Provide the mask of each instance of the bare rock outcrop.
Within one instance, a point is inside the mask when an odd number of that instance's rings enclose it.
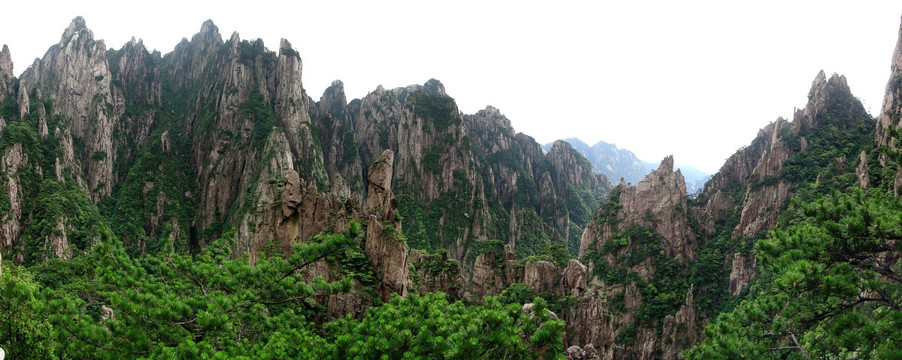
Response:
[[[675,315],[671,316],[666,316],[663,322],[663,328],[661,338],[664,339],[662,347],[663,359],[678,359],[683,358],[679,355],[683,350],[697,343],[701,338],[701,334],[699,330],[704,328],[705,322],[701,319],[693,301],[693,288],[690,288],[686,296],[686,301]]]
[[[566,352],[567,360],[595,360],[599,359],[597,351],[592,344],[588,344],[583,347],[580,347],[575,345],[567,348]]]
[[[64,32],[58,44],[51,47],[43,57],[25,71],[20,78],[20,93],[27,93],[38,88],[45,98],[55,99],[52,115],[61,115],[70,120],[66,130],[74,137],[82,139],[84,150],[81,157],[86,180],[85,189],[95,203],[110,193],[114,184],[113,167],[117,154],[113,145],[113,130],[124,109],[114,106],[123,100],[111,90],[112,76],[106,54],[106,46],[102,40],[95,40],[92,32],[86,26],[83,18],[77,16]]]
[[[859,182],[859,187],[862,189],[867,189],[870,185],[870,177],[867,170],[868,163],[867,162],[867,153],[863,149],[859,156],[859,166],[857,167],[855,172]]]
[[[509,283],[505,281],[505,273],[509,268],[504,265],[504,259],[499,259],[494,253],[484,253],[477,256],[473,265],[471,283],[471,291],[476,298],[482,298],[486,296],[492,296],[500,294]]]
[[[0,102],[4,101],[7,96],[16,96],[13,92],[13,83],[15,80],[13,69],[9,48],[4,44],[0,50]],[[4,119],[0,115],[0,130],[1,132],[8,119]]]
[[[663,240],[661,247],[667,256],[682,262],[694,259],[696,255],[692,242],[694,237],[688,225],[688,212],[685,182],[680,171],[673,171],[673,156],[667,156],[657,169],[649,174],[634,187],[619,187],[619,208],[617,214],[616,229],[609,223],[590,222],[583,234],[580,246],[580,255],[583,255],[593,242],[599,247],[610,241],[615,230],[622,230],[630,226],[637,225],[653,227]]]
[[[897,127],[902,125],[902,25],[900,25],[897,41],[893,54],[891,64],[890,77],[886,86],[886,90],[882,108],[878,117],[878,124],[875,139],[878,146],[889,146],[895,149],[899,144],[895,144],[889,132],[889,127]]]
[[[358,145],[354,139],[355,124],[352,120],[344,90],[344,84],[339,80],[335,80],[324,92],[311,115],[313,121],[318,129],[326,171],[333,183],[331,191],[345,197],[360,196],[365,189],[363,182],[363,167],[358,150]]]
[[[587,282],[588,268],[575,259],[570,259],[567,266],[563,271],[561,275],[561,281],[562,289],[566,291],[563,295],[574,296],[578,296],[587,290]]]
[[[732,264],[732,268],[729,279],[729,291],[734,296],[740,293],[741,291],[750,281],[755,269],[757,259],[752,255],[743,255],[737,252],[733,254]]]
[[[776,184],[767,186],[763,186],[757,189],[748,188],[743,201],[743,206],[739,223],[735,230],[735,234],[740,234],[747,237],[751,237],[766,231],[772,228],[776,225],[777,216],[779,210],[788,199],[790,194],[791,184],[785,181],[781,181]]]
[[[24,169],[27,165],[29,161],[27,155],[22,150],[22,144],[15,144],[5,149],[0,166],[0,180],[3,181],[2,188],[6,193],[0,195],[9,198],[9,208],[5,211],[0,213],[0,247],[5,248],[10,248],[17,243],[23,231],[23,223],[24,195],[21,189],[21,181],[19,175],[20,168]]]
[[[545,292],[554,292],[555,284],[555,278],[560,275],[553,263],[546,261],[536,261],[534,262],[526,262],[524,265],[524,285],[535,290],[540,293]]]
[[[380,220],[387,221],[394,221],[395,217],[395,210],[397,206],[391,188],[392,177],[393,173],[394,153],[390,150],[385,150],[372,164],[368,173],[368,178],[369,184],[366,201],[364,209],[365,213],[372,215],[377,215]]]
[[[566,323],[566,343],[578,346],[586,346],[591,345],[601,353],[599,357],[607,359],[611,357],[613,343],[615,339],[614,322],[609,306],[606,299],[597,288],[589,288],[581,297],[578,303],[574,306],[563,310],[561,314]]]
[[[406,297],[409,279],[408,252],[406,245],[397,239],[400,232],[400,222],[395,218],[396,205],[391,188],[394,154],[391,150],[385,150],[376,160],[369,170],[369,189],[364,212],[368,215],[368,222],[364,249],[368,259],[375,269],[377,278],[380,282],[378,293],[384,301],[388,301],[393,293]]]
[[[0,79],[7,80],[14,78],[13,65],[10,52],[8,46],[4,44],[2,47],[2,50],[0,50]]]
[[[501,252],[486,251],[478,256],[474,263],[470,285],[471,295],[478,299],[487,296],[494,296],[499,294],[509,285],[519,283],[539,293],[547,292],[561,296],[581,296],[587,289],[587,276],[588,268],[577,260],[571,258],[566,267],[558,266],[548,261],[525,261],[518,260],[511,244],[506,244]]]

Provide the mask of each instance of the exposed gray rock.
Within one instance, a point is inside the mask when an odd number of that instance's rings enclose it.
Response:
[[[892,126],[899,127],[902,123],[902,25],[900,25],[897,41],[892,57],[889,80],[886,86],[885,98],[878,119],[877,132],[876,130],[875,139],[878,146],[889,146],[893,148],[899,146],[893,142],[888,129]]]
[[[0,80],[8,80],[14,78],[13,65],[10,52],[8,46],[4,44],[2,47],[2,50],[0,50]]]
[[[100,319],[102,323],[108,320],[114,320],[116,319],[115,314],[115,312],[110,308],[105,305],[101,305],[101,315]]]
[[[456,260],[450,259],[447,252],[443,252],[440,254],[430,255],[422,253],[416,250],[411,250],[408,257],[408,261],[417,272],[411,274],[412,279],[411,283],[416,286],[416,292],[421,295],[425,295],[432,292],[443,292],[447,294],[449,300],[453,301],[466,298],[466,283],[462,274],[462,270],[459,264]]]
[[[10,201],[10,209],[4,214],[0,214],[0,247],[9,249],[17,243],[23,231],[23,221],[24,195],[21,189],[21,182],[19,178],[19,170],[27,167],[29,162],[27,155],[23,152],[21,143],[16,143],[6,148],[0,164],[0,170],[4,176],[0,176],[0,180],[6,179],[3,187],[7,192],[2,196],[7,196]]]
[[[682,359],[681,352],[685,349],[694,345],[701,339],[701,334],[700,330],[704,328],[705,322],[700,318],[699,313],[694,304],[693,289],[691,286],[687,293],[685,302],[674,316],[667,315],[663,322],[663,328],[661,338],[664,339],[662,347],[663,359]]]
[[[390,150],[385,150],[373,163],[368,173],[368,177],[369,185],[367,195],[366,204],[364,209],[367,214],[378,215],[381,220],[393,221],[395,217],[394,209],[397,207],[394,203],[394,196],[391,190],[391,185],[393,173],[394,153]]]
[[[400,222],[395,219],[396,205],[391,188],[394,154],[391,150],[385,150],[371,167],[369,173],[369,188],[366,205],[364,209],[369,218],[364,249],[368,259],[373,266],[381,283],[378,291],[384,302],[388,301],[393,293],[406,297],[409,280],[408,253],[406,245],[398,240],[398,235],[401,231]]]
[[[83,18],[76,17],[62,35],[58,44],[51,47],[43,57],[23,73],[20,82],[20,94],[27,93],[37,87],[46,98],[55,99],[52,115],[62,115],[70,121],[67,131],[71,131],[72,136],[82,139],[84,146],[82,165],[85,172],[86,190],[95,203],[102,197],[110,193],[114,184],[113,165],[116,155],[112,138],[115,123],[123,113],[113,105],[122,100],[114,97],[111,88],[112,77],[106,55],[106,47],[102,40],[95,41],[92,33],[86,26]],[[93,156],[101,153],[106,155],[102,156]]]
[[[662,162],[658,169],[648,175],[634,187],[622,188],[619,199],[621,207],[617,214],[617,229],[622,230],[633,225],[652,226],[663,239],[661,246],[667,256],[682,262],[696,258],[695,250],[691,242],[694,237],[688,225],[687,198],[685,183],[679,170],[673,172],[673,156],[668,156]],[[580,257],[594,241],[599,248],[612,238],[614,229],[610,225],[591,222],[584,231],[580,248]],[[653,224],[648,223],[649,215],[654,220]]]
[[[537,261],[535,262],[528,262],[524,264],[524,285],[533,289],[540,293],[545,292],[554,292],[555,282],[555,278],[560,275],[555,265],[547,261]]]
[[[587,272],[588,268],[575,259],[571,259],[561,275],[561,283],[562,287],[565,291],[564,295],[574,296],[578,296],[584,292],[587,288]]]
[[[756,259],[751,255],[746,255],[744,256],[740,253],[733,253],[732,268],[729,279],[729,289],[731,294],[735,296],[749,283],[753,275],[756,264]]]

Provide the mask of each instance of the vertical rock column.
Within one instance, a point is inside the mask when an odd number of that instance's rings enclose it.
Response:
[[[393,171],[394,153],[390,150],[386,150],[375,160],[368,173],[369,183],[365,211],[369,220],[367,228],[364,252],[375,269],[377,278],[380,282],[378,292],[383,301],[388,301],[394,292],[404,297],[407,293],[408,271],[407,259],[408,253],[406,245],[397,239],[401,226],[395,215],[397,206],[390,188]]]

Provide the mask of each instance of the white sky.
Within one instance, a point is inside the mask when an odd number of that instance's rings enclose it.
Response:
[[[277,49],[279,38],[287,38],[303,57],[305,89],[316,100],[335,78],[343,81],[349,99],[362,97],[380,85],[392,88],[439,78],[464,113],[473,113],[491,104],[509,117],[515,129],[535,137],[541,143],[575,135],[590,144],[602,140],[633,151],[643,160],[656,161],[671,153],[677,161],[714,173],[728,156],[753,139],[759,129],[780,116],[791,118],[794,107],[804,107],[811,82],[819,70],[846,75],[853,92],[874,115],[881,105],[902,12],[902,1],[732,1],[393,1],[202,1],[4,1],[0,43],[9,45],[17,75],[56,42],[73,17],[82,15],[97,38],[118,49],[133,36],[143,39],[147,48],[169,53],[179,41],[198,32],[204,19],[213,19],[225,39],[237,30],[243,39],[262,38],[269,49]]]

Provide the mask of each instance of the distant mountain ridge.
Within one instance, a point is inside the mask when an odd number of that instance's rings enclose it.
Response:
[[[652,162],[641,160],[631,151],[627,149],[620,149],[616,145],[600,141],[591,146],[578,138],[570,137],[562,140],[571,144],[572,147],[586,157],[592,165],[596,174],[604,174],[611,182],[616,183],[622,178],[628,183],[636,184],[640,181],[649,173],[657,169],[659,162]],[[683,164],[676,164],[675,168],[680,169],[684,176],[688,193],[693,194],[702,188],[711,175],[694,167]],[[554,143],[550,142],[542,146],[545,151],[549,151]]]
[[[571,137],[562,140],[569,143],[576,150],[585,156],[592,165],[596,174],[603,173],[611,182],[616,183],[622,178],[629,183],[638,183],[649,171],[641,160],[638,159],[634,153],[626,149],[620,149],[615,145],[601,141],[591,146],[579,139]],[[544,145],[543,148],[546,152],[549,151],[554,143],[552,142]]]

